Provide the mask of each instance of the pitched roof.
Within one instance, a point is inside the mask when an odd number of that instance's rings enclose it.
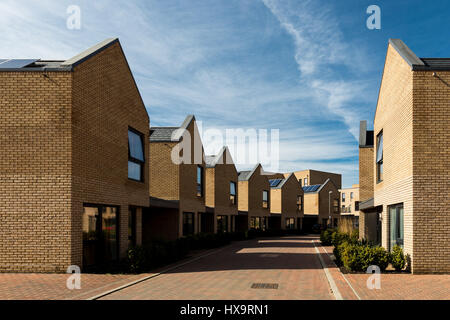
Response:
[[[413,51],[400,39],[389,39],[389,43],[403,58],[410,66],[413,71],[450,71],[450,58],[421,58],[417,57]]]
[[[319,188],[323,185],[319,184],[316,184],[318,185],[313,185],[305,186],[301,187],[303,188],[304,193],[309,193],[318,192]]]
[[[196,119],[194,115],[188,115],[185,119],[183,123],[180,127],[150,127],[150,142],[179,142],[183,134],[183,130],[177,130],[180,129],[187,129],[192,121]]]
[[[109,38],[95,45],[71,58],[67,60],[52,60],[30,59],[0,59],[0,71],[10,71],[17,72],[22,71],[26,72],[35,71],[72,71],[74,67],[93,56],[109,47],[120,40],[117,38]]]
[[[177,140],[172,140],[172,136],[175,130],[179,129],[179,127],[151,127],[150,130],[150,141],[154,142],[173,141],[179,141]]]
[[[216,155],[211,155],[205,156],[205,161],[207,169],[208,168],[214,168],[218,163],[220,159],[223,159],[223,156],[226,151],[227,151],[227,147],[222,147],[218,154]],[[221,162],[221,163],[222,164],[224,161]]]
[[[248,181],[254,173],[256,170],[260,165],[261,164],[257,164],[252,170],[248,171],[240,171],[238,174],[238,180],[241,181]]]

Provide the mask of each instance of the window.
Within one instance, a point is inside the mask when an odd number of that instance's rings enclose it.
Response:
[[[355,211],[359,211],[359,201],[355,201]]]
[[[188,212],[183,212],[183,236],[185,236],[190,235],[194,233],[194,213]]]
[[[131,247],[136,245],[136,208],[130,208],[129,210],[128,223],[128,247]]]
[[[399,205],[388,206],[389,213],[390,235],[390,243],[389,247],[391,252],[395,244],[403,248],[404,236],[404,223],[403,214],[404,210],[403,208],[403,204],[397,204]]]
[[[110,261],[117,260],[118,256],[118,243],[119,243],[117,222],[118,220],[118,207],[113,206],[93,205],[85,205],[83,209],[82,227],[83,235],[83,267],[87,267],[103,263]]]
[[[128,178],[132,180],[143,181],[144,173],[144,165],[145,161],[144,154],[143,135],[131,128],[128,131]]]
[[[308,178],[304,178],[304,186],[307,186],[308,184]]]
[[[297,180],[299,181],[300,186],[302,186],[302,179]]]
[[[383,132],[380,132],[377,137],[376,161],[377,182],[379,182],[383,181]]]
[[[268,195],[268,191],[264,190],[263,193],[263,205],[262,203],[263,208],[268,208],[269,206]]]
[[[250,229],[262,230],[266,230],[267,225],[267,221],[268,221],[266,217],[251,217],[250,220]]]
[[[197,195],[198,197],[202,197],[203,195],[203,167],[199,166],[197,166]]]
[[[295,218],[286,218],[286,229],[291,230],[295,229]]]
[[[342,193],[342,202],[345,202],[345,193]]]
[[[333,202],[334,213],[339,213],[339,201],[338,199],[334,199]]]
[[[353,192],[351,192],[350,194],[350,198],[352,201],[353,197]]]
[[[297,209],[300,211],[302,211],[303,207],[303,197],[300,195],[298,195],[297,198]]]
[[[224,215],[219,215],[221,216],[217,216],[217,232],[219,233],[223,233],[228,232],[228,216]]]
[[[236,183],[234,182],[230,182],[230,203],[234,205],[235,203],[236,205]]]

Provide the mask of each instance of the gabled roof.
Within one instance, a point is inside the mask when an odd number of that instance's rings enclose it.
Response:
[[[211,155],[205,156],[205,161],[207,169],[208,168],[214,168],[218,163],[222,164],[226,164],[223,162],[228,162],[228,156],[232,156],[230,155],[229,154],[225,160],[223,160],[224,156],[225,155],[226,155],[228,151],[228,147],[225,146],[221,148],[221,149],[217,155]],[[222,161],[219,160],[223,159],[222,160]]]
[[[238,180],[241,181],[248,181],[253,175],[257,169],[260,165],[261,164],[257,164],[252,170],[248,171],[240,171],[238,174]]]
[[[290,173],[287,177],[283,179],[278,179],[281,180],[280,183],[275,186],[271,187],[273,189],[281,189],[289,179],[293,176],[294,176],[296,182],[298,183],[298,181],[295,177],[295,175],[294,173]],[[276,179],[272,179],[268,181],[275,180],[276,180]]]
[[[400,39],[389,39],[389,43],[400,55],[410,66],[413,71],[450,71],[450,58],[421,58],[417,57],[411,49]]]
[[[91,57],[106,49],[115,43],[119,42],[118,38],[109,38],[97,44],[67,60],[52,60],[30,59],[0,59],[0,71],[8,71],[17,72],[21,71],[25,72],[36,71],[72,71],[74,67],[85,61]]]
[[[178,130],[181,129],[187,129],[191,122],[195,120],[195,115],[188,115],[185,119],[180,127],[150,127],[150,139],[149,137],[150,142],[178,142],[181,140],[184,130]]]
[[[331,183],[337,188],[333,181],[329,178],[322,184],[306,186],[302,187],[305,194],[306,193],[318,193],[324,188],[326,184]]]

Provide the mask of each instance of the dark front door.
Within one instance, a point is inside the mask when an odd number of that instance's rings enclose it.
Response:
[[[118,230],[117,226],[118,222],[118,207],[113,206],[91,205],[84,206],[82,223],[83,237],[83,268],[101,264],[118,259]]]

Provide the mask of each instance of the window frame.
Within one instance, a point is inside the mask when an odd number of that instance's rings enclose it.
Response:
[[[268,190],[263,190],[262,197],[262,207],[265,209],[269,209],[269,194]],[[268,195],[265,197],[268,199],[264,200],[264,194]]]
[[[133,181],[140,182],[144,183],[145,181],[144,176],[145,178],[145,162],[146,158],[145,145],[144,141],[145,139],[145,135],[137,130],[129,126],[128,127],[127,135],[128,147],[128,164],[131,162],[139,165],[140,167],[140,179],[138,180],[130,177],[129,172],[129,170],[127,175],[128,179]],[[131,132],[139,136],[141,141],[144,161],[141,160],[133,157],[131,155],[129,136],[128,137],[129,132]]]
[[[192,212],[183,212],[183,218],[182,233],[183,237],[195,234],[195,214]],[[188,217],[189,215],[192,219],[192,223],[186,223],[185,221],[185,217]],[[187,225],[191,225],[190,230],[186,230],[185,226]]]
[[[303,195],[297,195],[297,209],[298,211],[302,211],[303,209]]]
[[[200,198],[204,196],[204,169],[201,165],[197,165],[196,172],[196,196]],[[200,174],[200,183],[198,182],[199,176],[199,172]]]
[[[100,251],[96,254],[100,256],[95,257],[95,263],[88,265],[84,260],[84,239],[82,245],[82,268],[84,269],[94,267],[108,262],[120,260],[120,231],[121,233],[120,224],[121,214],[120,209],[120,205],[99,204],[91,203],[83,203],[83,215],[84,213],[84,208],[93,208],[97,209],[98,214],[96,219],[95,230],[96,233],[102,235],[97,239],[93,241],[98,241],[97,248]],[[115,239],[116,244],[115,249],[116,259],[106,260],[104,257],[105,253],[105,249],[104,244],[101,240],[103,236],[103,208],[115,208],[116,212],[115,221],[116,219],[115,232],[116,232]],[[83,223],[81,227],[83,228]]]
[[[379,183],[383,181],[384,172],[384,168],[383,164],[384,162],[384,143],[383,130],[380,130],[380,131],[376,137],[376,152],[375,156],[376,164],[376,179],[377,183]],[[380,150],[379,151],[380,145],[381,143],[381,159],[378,159]]]
[[[131,247],[136,246],[137,232],[137,208],[135,207],[130,207],[128,211],[128,247]],[[131,230],[131,235],[130,233]]]
[[[234,205],[237,203],[237,186],[236,182],[232,181],[230,181],[230,191],[229,189],[230,197],[230,202],[233,206]],[[232,184],[234,187],[234,194],[231,192],[232,188],[231,189]]]

